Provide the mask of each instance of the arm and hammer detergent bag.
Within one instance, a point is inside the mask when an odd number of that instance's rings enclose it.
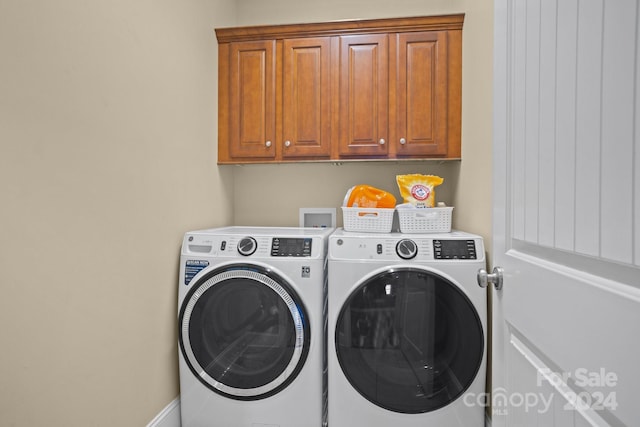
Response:
[[[394,208],[396,204],[396,200],[394,196],[387,192],[368,185],[356,185],[348,190],[344,198],[343,206],[348,207],[373,208]]]
[[[408,203],[418,208],[430,208],[435,206],[435,187],[443,183],[444,179],[438,176],[431,175],[411,174],[406,175],[400,175],[396,176],[398,186],[405,203]]]

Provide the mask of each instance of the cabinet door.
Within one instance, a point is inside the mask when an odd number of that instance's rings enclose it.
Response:
[[[282,158],[311,157],[329,158],[330,153],[331,121],[330,110],[330,38],[302,38],[283,40],[283,95]]]
[[[447,137],[448,109],[447,50],[447,32],[423,32],[396,34],[397,62],[395,84],[395,128],[393,145],[397,156],[432,156],[447,155],[448,142]]]
[[[229,79],[230,83],[229,92],[229,152],[231,157],[246,158],[275,158],[275,40],[264,41],[231,43],[230,50]]]
[[[356,35],[340,37],[339,77],[340,81],[339,96],[339,114],[340,128],[339,155],[347,157],[352,156],[386,156],[388,152],[388,43],[386,33],[373,35]]]

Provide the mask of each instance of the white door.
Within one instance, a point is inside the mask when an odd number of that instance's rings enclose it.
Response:
[[[504,268],[504,287],[498,291],[492,286],[493,309],[492,426],[640,426],[640,169],[640,5],[634,0],[495,0],[494,163],[494,265]]]

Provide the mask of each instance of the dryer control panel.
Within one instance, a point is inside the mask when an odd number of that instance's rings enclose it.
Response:
[[[401,233],[379,234],[350,233],[340,231],[330,237],[329,252],[330,259],[355,260],[378,260],[416,262],[433,261],[469,261],[484,260],[484,247],[481,237],[467,233],[458,232],[435,234],[405,234]]]

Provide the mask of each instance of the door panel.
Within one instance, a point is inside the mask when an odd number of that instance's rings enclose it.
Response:
[[[230,115],[229,151],[232,157],[242,157],[271,158],[275,156],[275,41],[263,41],[232,43],[230,47],[230,111],[238,112]]]
[[[636,86],[635,59],[636,53],[635,38],[636,8],[610,5],[605,15],[602,2],[588,2],[578,8],[577,2],[538,2],[514,3],[512,10],[513,28],[511,75],[512,119],[510,131],[513,138],[523,142],[512,146],[514,185],[513,236],[519,240],[546,247],[555,248],[622,263],[640,265],[633,259],[634,247],[640,244],[633,232],[638,189],[633,186],[638,142],[634,137],[636,102],[631,88]],[[542,24],[552,29],[541,30]]]
[[[398,268],[374,276],[363,282],[350,296],[341,309],[336,325],[335,346],[340,367],[349,381],[360,394],[377,406],[396,412],[411,414],[433,411],[447,405],[459,397],[475,380],[482,361],[485,349],[482,323],[475,308],[458,286],[435,274],[415,268]]]
[[[330,113],[330,38],[313,38],[309,39],[287,39],[283,41],[284,60],[283,73],[283,141],[282,158],[313,156],[326,157],[330,155],[331,118]]]
[[[193,284],[182,305],[179,316],[180,332],[179,343],[186,362],[194,374],[205,386],[218,393],[234,399],[245,400],[261,399],[275,394],[291,383],[305,363],[310,341],[310,331],[307,314],[301,301],[287,282],[273,272],[254,265],[234,264],[206,272]]]
[[[393,141],[398,156],[447,155],[447,113],[448,109],[447,96],[447,32],[418,32],[397,35],[397,78],[396,87],[397,102],[396,123],[397,141]]]
[[[640,335],[640,265],[638,261],[640,220],[638,174],[640,146],[635,131],[640,123],[638,100],[638,4],[634,1],[606,2],[496,0],[495,4],[494,129],[494,263],[504,268],[504,289],[493,292],[493,426],[566,425],[634,425],[640,417],[636,389],[640,379],[637,361],[640,357],[640,341],[628,337]]]
[[[340,37],[340,156],[361,155],[382,156],[388,153],[388,47],[387,34],[379,35],[357,35]]]

